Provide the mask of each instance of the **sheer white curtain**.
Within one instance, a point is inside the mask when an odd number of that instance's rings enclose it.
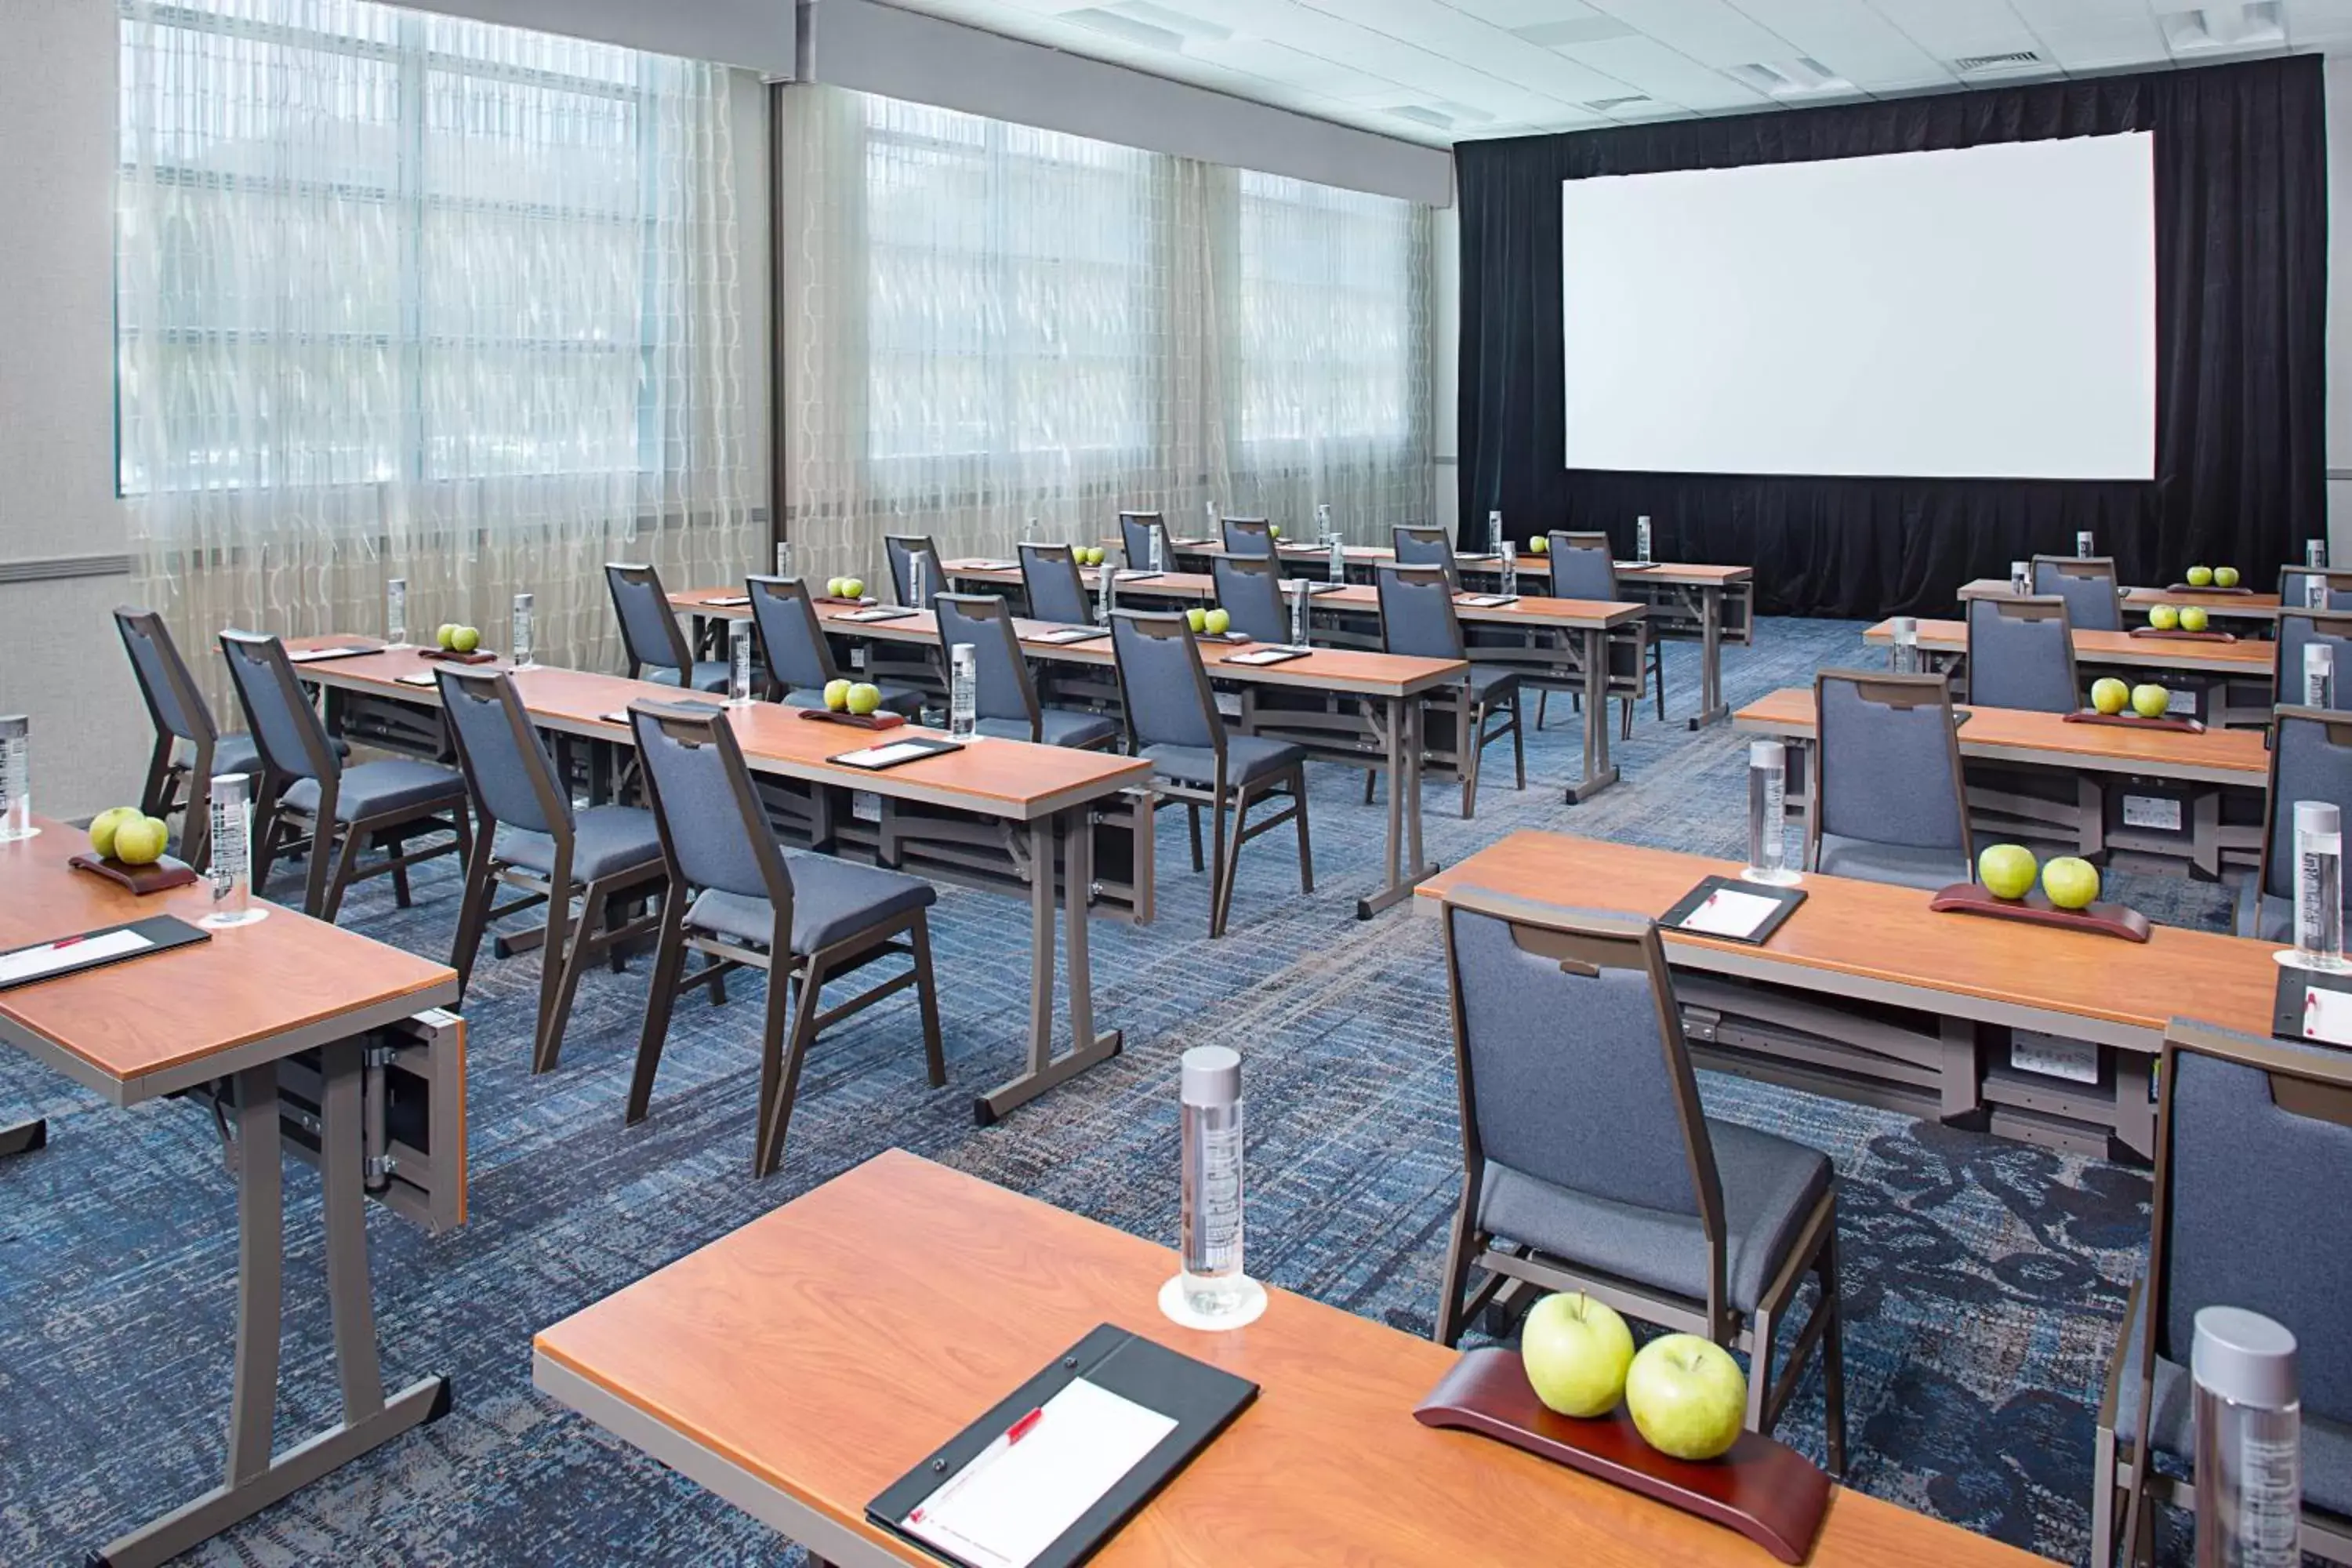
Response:
[[[1120,507],[1160,507],[1187,531],[1212,500],[1227,512],[1263,512],[1300,531],[1324,500],[1351,537],[1382,537],[1391,522],[1425,520],[1431,506],[1426,303],[1429,217],[1424,208],[829,88],[804,85],[785,90],[783,205],[793,216],[777,264],[787,360],[782,391],[786,524],[808,574],[877,572],[883,532],[928,531],[951,550],[1005,553],[1033,516],[1047,539],[1108,536]]]
[[[381,629],[384,580],[407,579],[411,628],[467,620],[502,647],[512,593],[534,592],[541,657],[594,667],[617,658],[602,563],[651,558],[677,581],[728,580],[761,551],[745,385],[758,361],[741,340],[727,73],[720,68],[350,0],[123,0],[118,254],[121,475],[152,598],[192,650],[228,624],[299,633]]]

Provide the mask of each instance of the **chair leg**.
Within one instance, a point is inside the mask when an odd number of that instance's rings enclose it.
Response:
[[[1654,644],[1653,667],[1656,709],[1659,721],[1663,722],[1666,716],[1666,710],[1663,658],[1663,643]]]
[[[557,914],[551,913],[551,931],[542,952],[542,974],[554,968],[559,951],[562,952],[561,975],[551,1000],[543,994],[533,1073],[551,1072],[556,1068],[569,1016],[588,953],[595,944],[609,897],[602,886],[592,883],[584,895],[582,914],[574,924],[568,950],[558,949],[553,925]],[[551,899],[551,911],[569,900]]]
[[[1433,1332],[1433,1341],[1450,1350],[1455,1345],[1465,1324],[1463,1306],[1473,1258],[1475,1221],[1470,1195],[1466,1190],[1457,1210],[1441,1279],[1441,1298]]]
[[[1376,786],[1379,775],[1378,770],[1367,769],[1365,776],[1365,784],[1363,804],[1368,807],[1374,804]]]
[[[1461,815],[1465,820],[1473,820],[1481,766],[1486,710],[1484,704],[1472,704],[1465,692],[1460,706],[1461,718],[1457,727],[1458,747],[1456,769],[1462,780],[1463,795]]]
[[[407,836],[404,828],[390,834],[382,843],[395,861],[391,872],[396,907],[404,910],[412,907],[413,900],[408,866],[397,862],[405,855]]]
[[[627,1125],[645,1119],[686,955],[682,900],[666,900],[635,1066],[625,1117]]]
[[[1198,803],[1187,802],[1186,805],[1193,870],[1197,874],[1204,870],[1200,809]]]
[[[1311,894],[1314,889],[1313,864],[1309,829],[1305,766],[1301,764],[1290,772],[1289,789],[1296,805],[1296,821],[1302,894]]]
[[[319,808],[312,816],[304,907],[305,912],[314,918],[323,918],[330,868],[329,862],[336,847],[338,837],[333,812],[334,802],[331,791],[322,790]]]
[[[490,837],[485,834],[476,845],[478,852],[467,857],[465,886],[449,964],[458,973],[459,997],[461,1005],[478,958],[496,884],[491,873]]]
[[[1233,791],[1233,826],[1229,836],[1226,824],[1225,794],[1220,780],[1217,803],[1211,807],[1214,817],[1213,853],[1216,869],[1213,876],[1210,934],[1213,940],[1223,935],[1227,926],[1241,845],[1242,830],[1245,823],[1247,795],[1246,787]]]
[[[910,933],[919,1004],[922,1020],[928,1080],[933,1089],[944,1087],[947,1081],[933,965],[926,911],[917,911]]]
[[[1548,705],[1549,689],[1543,689],[1538,692],[1538,710],[1535,727],[1540,732],[1545,727]]]
[[[356,823],[344,827],[340,837],[333,874],[316,916],[331,924],[337,919],[342,899],[355,874],[362,847],[370,836]],[[323,865],[325,857],[320,853],[313,864]]]
[[[2095,1430],[2095,1451],[2089,1562],[2090,1568],[2114,1568],[2116,1558],[2116,1540],[2118,1489],[2116,1483],[2116,1458],[2115,1434],[2103,1426]]]
[[[556,1007],[566,968],[570,968],[578,940],[584,940],[590,922],[584,916],[575,928],[571,920],[571,855],[560,840],[550,877],[543,939],[541,946],[541,961],[532,1068],[533,1074],[548,1070],[551,1065],[545,1041],[548,1023]]]
[[[1769,1436],[1764,1422],[1771,1389],[1774,1338],[1778,1326],[1774,1313],[1759,1309],[1749,1319],[1751,1348],[1748,1373],[1748,1403],[1744,1424],[1747,1429]]]
[[[161,818],[171,808],[171,803],[167,792],[173,774],[172,758],[175,740],[168,733],[159,731],[140,798],[142,814]],[[194,813],[184,829],[184,843],[194,826]]]
[[[255,896],[263,896],[275,855],[276,838],[279,825],[279,813],[274,779],[265,773],[261,777],[261,787],[256,793],[257,806],[250,832],[249,852],[251,861],[249,880],[250,889]]]
[[[1816,1268],[1821,1296],[1815,1310],[1828,1312],[1821,1342],[1823,1386],[1826,1453],[1832,1478],[1843,1479],[1846,1462],[1845,1426],[1843,1399],[1843,1318],[1836,1229],[1833,1222],[1822,1246]]]
[[[764,1092],[760,1142],[755,1152],[754,1174],[764,1178],[781,1166],[786,1131],[805,1056],[814,1037],[824,974],[814,961],[800,984],[789,1037],[772,1091]],[[767,1089],[781,1016],[776,973],[772,972],[768,1015],[763,1043],[763,1091]]]
[[[1520,692],[1515,688],[1511,699],[1511,731],[1513,742],[1517,790],[1524,792],[1527,787],[1526,759],[1524,742],[1523,701]]]

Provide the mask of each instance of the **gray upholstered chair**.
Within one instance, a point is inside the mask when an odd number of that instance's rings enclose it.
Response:
[[[2210,1304],[2242,1308],[2273,1319],[2295,1336],[2301,1413],[2302,1552],[2352,1563],[2352,1341],[2344,1334],[2345,1302],[2352,1298],[2352,1251],[2332,1244],[2313,1220],[2352,1205],[2352,1062],[2341,1051],[2175,1022],[2161,1054],[2151,1242],[2146,1276],[2132,1290],[2095,1424],[2091,1563],[2145,1561],[2152,1500],[2192,1507],[2194,1489],[2162,1472],[2193,1473],[2195,1449],[2189,1358],[2197,1311]]]
[[[739,965],[760,969],[768,974],[754,1174],[777,1169],[803,1061],[821,1026],[854,1015],[909,986],[917,989],[929,1081],[936,1089],[946,1082],[926,912],[937,895],[925,880],[820,855],[786,855],[774,838],[724,711],[708,706],[636,702],[628,710],[669,877],[645,1022],[625,1116],[631,1124],[646,1117],[675,999],[682,990]],[[911,960],[908,967],[827,1008],[821,998],[827,982],[893,955]],[[689,978],[684,972],[688,950],[709,954],[712,964]]]
[[[1263,517],[1227,517],[1222,520],[1222,533],[1224,553],[1246,557],[1274,557],[1277,554],[1270,520]]]
[[[2352,612],[2352,571],[2288,566],[2282,568],[2279,589],[2281,605],[2287,608],[2310,608],[2308,582],[2316,576],[2324,583],[2323,595],[2326,602],[2317,607],[2338,612]]]
[[[1704,1115],[1670,973],[1655,925],[1646,919],[1527,903],[1477,888],[1450,892],[1444,910],[1464,1145],[1464,1183],[1443,1277],[1433,1337],[1451,1347],[1472,1316],[1493,1304],[1489,1325],[1501,1331],[1519,1300],[1547,1290],[1582,1290],[1643,1321],[1704,1336],[1750,1357],[1747,1427],[1771,1434],[1818,1342],[1822,1357],[1829,1469],[1843,1470],[1843,1372],[1835,1183],[1828,1157],[1801,1143]],[[1771,1375],[1775,1347],[1808,1274],[1821,1290],[1776,1379]]]
[[[1177,563],[1173,540],[1160,511],[1122,511],[1118,514],[1126,564],[1132,569],[1148,570],[1150,565],[1150,551],[1153,539],[1157,536],[1162,551],[1161,564],[1163,570],[1175,571]]]
[[[1406,566],[1431,566],[1443,568],[1450,583],[1458,583],[1458,568],[1454,541],[1446,530],[1441,527],[1423,525],[1397,525],[1392,528],[1392,555],[1396,564]]]
[[[1970,702],[1988,707],[2070,714],[2080,710],[2083,695],[2076,668],[2068,602],[2063,596],[2053,595],[1971,599],[1967,605],[1968,678]]]
[[[746,590],[769,671],[771,698],[797,708],[824,709],[825,685],[842,677],[804,580],[755,574],[746,577]],[[886,710],[919,717],[926,695],[918,688],[877,681]]]
[[[931,600],[949,586],[939,555],[929,536],[889,534],[884,540],[895,601],[898,605],[929,609]],[[922,604],[916,606],[913,584],[914,567],[919,560],[926,578]]]
[[[302,688],[282,644],[275,636],[231,630],[220,635],[223,651],[257,751],[262,777],[252,794],[256,805],[251,886],[262,893],[273,858],[299,842],[309,844],[304,912],[331,923],[351,882],[383,874],[393,876],[398,906],[409,907],[409,868],[444,854],[467,855],[470,840],[463,780],[454,769],[404,757],[346,765]],[[408,838],[446,831],[453,841],[412,853]],[[361,851],[380,845],[387,858],[360,868]]]
[[[1255,641],[1276,644],[1287,643],[1290,619],[1283,597],[1284,575],[1278,561],[1271,557],[1248,557],[1221,554],[1212,562],[1218,605],[1230,615],[1233,629]]]
[[[620,626],[631,678],[713,693],[725,692],[730,679],[726,660],[695,660],[656,569],[652,565],[614,563],[605,564],[608,587]]]
[[[2256,878],[2242,886],[2236,914],[2236,934],[2292,944],[2297,885],[2294,817],[2296,802],[2319,801],[2336,805],[2346,820],[2352,820],[2352,715],[2342,710],[2282,706],[2274,708],[2262,854]]]
[[[251,796],[260,788],[258,751],[249,733],[222,734],[159,612],[125,605],[113,614],[156,734],[140,803],[142,813],[161,819],[182,813],[179,857],[201,871],[208,866],[210,784],[213,778],[234,773],[247,774]]]
[[[1462,686],[1433,691],[1430,705],[1452,710],[1456,738],[1450,757],[1463,791],[1462,814],[1466,820],[1474,816],[1484,747],[1507,735],[1513,743],[1517,789],[1526,789],[1526,772],[1518,666],[1472,661]],[[1383,650],[1393,654],[1461,660],[1468,656],[1454,603],[1451,574],[1435,566],[1412,567],[1383,563],[1376,573]],[[1366,804],[1371,803],[1378,774],[1367,772]]]
[[[556,1068],[572,1005],[585,965],[603,957],[619,971],[625,945],[653,930],[655,917],[628,918],[628,904],[658,893],[667,873],[652,813],[617,804],[577,811],[508,673],[444,665],[436,671],[439,691],[475,816],[475,832],[450,963],[459,976],[461,1000],[490,922],[544,904],[547,911],[541,942],[541,981],[531,1070],[538,1074]],[[502,907],[492,907],[501,884],[524,895]]]
[[[2304,650],[2314,643],[2330,647],[2334,658],[2329,705],[2341,709],[2352,709],[2352,611],[2316,611],[2288,608],[2279,612],[2273,658],[2273,703],[2298,702],[2304,695]]]
[[[1119,610],[1112,617],[1114,655],[1133,752],[1154,763],[1155,809],[1181,801],[1187,808],[1194,870],[1202,869],[1200,812],[1207,806],[1213,822],[1210,933],[1215,939],[1226,929],[1243,844],[1288,822],[1295,822],[1302,893],[1314,891],[1304,749],[1262,737],[1229,734],[1219,715],[1196,642],[1184,615]],[[1251,805],[1276,795],[1288,797],[1284,809],[1254,824],[1247,819]],[[1234,817],[1230,835],[1224,816],[1229,806]]]
[[[1024,543],[1018,546],[1022,574],[1030,616],[1039,620],[1067,625],[1087,625],[1093,618],[1087,584],[1068,544]]]
[[[1606,533],[1553,531],[1548,534],[1547,551],[1550,565],[1549,596],[1606,603],[1625,602],[1619,589],[1613,551]],[[1652,640],[1646,616],[1610,637],[1609,686],[1620,695],[1621,734],[1631,737],[1633,709],[1648,686],[1654,690],[1657,716],[1662,723],[1666,716],[1662,639]],[[1536,729],[1544,728],[1549,691],[1539,689]],[[1581,704],[1580,692],[1570,692],[1579,708]]]
[[[1904,675],[1853,670],[1822,670],[1816,677],[1815,797],[1809,860],[1821,872],[1932,890],[1972,878],[1974,858],[1948,681],[1943,675]]]
[[[2066,602],[2071,626],[2079,630],[2107,631],[2122,629],[2121,598],[2115,564],[2111,558],[2038,555],[2032,558],[2032,581],[2035,596],[2055,595]]]
[[[935,600],[941,665],[952,671],[950,650],[958,643],[972,646],[975,662],[976,728],[981,734],[1078,749],[1113,749],[1120,735],[1120,722],[1109,715],[1074,709],[1044,707],[1040,702],[1008,604],[1001,596],[941,594]]]

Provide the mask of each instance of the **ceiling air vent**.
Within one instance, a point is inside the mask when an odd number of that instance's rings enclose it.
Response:
[[[1632,94],[1587,102],[1583,107],[1595,112],[1606,114],[1633,106],[1649,103],[1653,100],[1645,95]]]
[[[1454,118],[1436,110],[1416,105],[1409,105],[1391,109],[1390,113],[1443,130],[1451,129],[1454,123]]]
[[[1977,72],[2007,69],[2038,65],[2043,62],[2037,51],[2020,50],[2002,53],[1958,58],[1951,62],[1952,69],[1962,75]]]

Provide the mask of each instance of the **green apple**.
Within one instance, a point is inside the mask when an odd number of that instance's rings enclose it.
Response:
[[[1087,552],[1087,565],[1098,567],[1104,564],[1107,559],[1107,552],[1101,547],[1089,547]]]
[[[1207,614],[1204,609],[1195,606],[1189,609],[1185,612],[1187,622],[1192,631],[1198,635],[1207,629]]]
[[[861,578],[849,577],[843,580],[840,596],[850,599],[859,599],[865,596],[866,586]]]
[[[1283,530],[1277,525],[1273,525],[1268,529],[1271,538],[1279,539],[1282,535]]]
[[[1747,1381],[1735,1359],[1720,1346],[1700,1336],[1676,1333],[1654,1339],[1635,1355],[1626,1376],[1625,1399],[1637,1430],[1651,1446],[1673,1458],[1693,1461],[1711,1460],[1731,1448],[1742,1431],[1747,1404]]]
[[[2169,692],[2165,687],[2151,683],[2143,683],[2133,687],[2131,694],[2131,706],[2138,716],[2147,719],[2161,718],[2165,713],[2169,704]]]
[[[2186,572],[2185,580],[2190,587],[2204,588],[2215,582],[2215,574],[2212,569],[2202,565],[2193,565]]]
[[[851,685],[846,696],[847,709],[853,715],[868,716],[877,711],[882,704],[882,694],[880,689],[872,683],[861,682]]]
[[[118,824],[113,834],[113,858],[124,865],[141,866],[153,863],[163,855],[168,840],[168,826],[163,820],[135,814]]]
[[[437,646],[445,651],[453,647],[455,637],[458,628],[455,623],[444,623],[438,626],[436,636]]]
[[[2238,569],[2232,566],[2223,566],[2216,569],[2214,573],[2214,583],[2216,586],[2223,588],[2233,588],[2239,585],[2241,579],[2241,574]]]
[[[1231,628],[1232,619],[1228,611],[1219,607],[1207,611],[1204,618],[1206,629],[1211,635],[1224,636]]]
[[[2022,899],[2034,886],[2038,867],[2032,852],[2021,845],[2005,843],[1990,846],[1980,853],[1978,864],[1979,880],[1992,895],[2004,900]]]
[[[1549,535],[1536,535],[1530,542],[1529,548],[1531,554],[1545,554],[1549,552]]]
[[[853,683],[845,679],[835,679],[827,682],[823,689],[823,697],[826,708],[831,711],[846,711]]]
[[[845,584],[848,579],[836,575],[827,579],[825,591],[827,597],[845,597]]]
[[[2190,632],[2201,632],[2207,629],[2209,619],[2208,612],[2202,605],[2184,605],[2179,612],[2179,628]]]
[[[144,815],[138,807],[120,806],[106,810],[92,819],[89,828],[89,840],[93,853],[102,858],[113,856],[117,830],[123,824],[142,818]]]
[[[1611,1307],[1580,1291],[1550,1294],[1538,1300],[1527,1315],[1521,1335],[1522,1360],[1530,1384],[1544,1405],[1564,1415],[1587,1419],[1610,1415],[1623,1397],[1628,1370],[1634,1358],[1634,1343],[1624,1320]]]
[[[2167,604],[2158,604],[2149,611],[2149,620],[2151,626],[2158,630],[2173,630],[2179,625],[2179,612],[2176,606]]]
[[[2108,715],[2120,714],[2130,700],[2130,689],[2126,683],[2119,679],[2109,677],[2095,680],[2091,689],[2091,702],[2098,713]]]
[[[470,654],[479,647],[480,634],[478,628],[468,626],[460,626],[453,632],[449,646],[451,650],[460,654]]]
[[[2064,910],[2077,910],[2086,907],[2097,899],[2100,889],[2099,871],[2087,861],[2076,857],[2057,857],[2042,867],[2042,888],[2053,906]]]

